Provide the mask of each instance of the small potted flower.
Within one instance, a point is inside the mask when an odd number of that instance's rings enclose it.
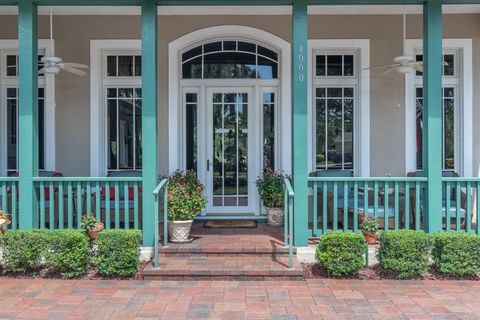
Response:
[[[379,232],[379,225],[378,220],[372,217],[366,217],[363,221],[360,226],[363,235],[365,239],[368,244],[376,244]]]
[[[266,210],[269,225],[276,226],[281,226],[284,222],[284,193],[283,189],[284,179],[289,177],[270,168],[263,168],[261,177],[255,182],[261,199]]]
[[[12,223],[11,222],[8,218],[6,213],[4,213],[1,209],[0,211],[0,235],[3,234],[5,234],[6,231],[3,228],[3,227],[8,225]]]
[[[207,199],[203,194],[205,187],[201,184],[194,171],[183,171],[177,170],[169,177],[168,194],[168,230],[170,241],[178,243],[188,242],[192,240],[190,236],[190,232],[194,217],[206,207]]]
[[[85,230],[91,239],[96,239],[96,238],[100,232],[104,229],[104,224],[96,219],[92,212],[90,215],[83,215],[81,223],[82,228]]]

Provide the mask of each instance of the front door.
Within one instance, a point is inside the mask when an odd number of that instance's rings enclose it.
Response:
[[[206,136],[207,148],[207,190],[208,198],[207,213],[228,214],[254,213],[254,200],[253,163],[252,149],[253,129],[252,121],[253,111],[252,88],[207,88],[206,114],[207,124]]]

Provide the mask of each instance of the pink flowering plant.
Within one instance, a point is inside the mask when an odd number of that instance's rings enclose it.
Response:
[[[203,194],[205,187],[201,184],[194,171],[185,171],[177,170],[169,177],[168,194],[168,221],[185,221],[192,220],[200,211],[204,210],[207,202],[207,198]]]
[[[288,175],[283,174],[282,172],[276,171],[270,168],[264,168],[261,175],[257,181],[256,180],[256,185],[261,199],[265,207],[276,208],[283,208],[284,202],[284,193],[283,186],[285,178],[290,179]]]

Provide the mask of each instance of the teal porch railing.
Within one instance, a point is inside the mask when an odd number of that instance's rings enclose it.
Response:
[[[410,229],[418,230],[423,229],[421,216],[424,199],[424,190],[427,179],[422,177],[414,178],[404,177],[308,177],[308,183],[314,194],[311,202],[312,214],[310,222],[312,236],[318,236],[330,230],[337,231],[337,230],[358,232],[362,219],[368,216],[377,218],[382,229],[387,230]]]
[[[154,227],[154,252],[153,257],[154,261],[154,267],[157,268],[159,267],[159,222],[160,205],[163,205],[163,242],[164,247],[168,247],[168,191],[168,187],[169,179],[163,179],[157,186],[153,192],[155,199],[155,204]]]
[[[4,230],[9,230],[7,229],[16,230],[18,227],[18,177],[0,177],[0,208],[7,216],[11,223],[10,225],[4,226]]]
[[[289,247],[289,268],[292,269],[293,267],[293,214],[294,196],[294,192],[289,179],[285,178],[284,181],[284,245]]]
[[[105,228],[126,229],[141,229],[142,219],[142,177],[136,177],[35,177],[34,184],[38,206],[38,228],[56,229],[75,228],[81,228],[81,219],[82,215],[93,213],[97,219],[105,224]]]

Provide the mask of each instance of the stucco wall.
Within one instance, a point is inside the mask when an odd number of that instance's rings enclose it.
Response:
[[[404,82],[403,77],[395,73],[382,77],[382,69],[371,72],[371,174],[381,176],[387,174],[403,176],[405,172],[405,137]],[[68,175],[76,176],[89,175],[90,164],[89,145],[90,140],[89,111],[89,77],[78,77],[60,72],[56,80],[57,169]],[[159,156],[160,172],[166,173],[168,161],[168,43],[173,40],[192,31],[211,26],[233,24],[250,26],[270,32],[288,41],[291,39],[291,20],[289,16],[271,16],[267,18],[263,16],[159,16],[159,34]],[[402,52],[401,34],[402,30],[401,15],[335,16],[320,16],[316,15],[309,18],[309,38],[314,39],[355,38],[370,39],[371,65],[388,64],[396,56]],[[90,59],[89,39],[140,39],[140,16],[55,16],[56,53],[65,60],[88,64]],[[473,88],[474,96],[474,124],[478,122],[480,115],[479,105],[480,99],[478,87],[479,82],[480,52],[480,15],[474,14],[444,16],[445,27],[444,34],[445,38],[473,38],[474,76]],[[17,37],[16,16],[3,16],[0,20],[0,39],[11,39]],[[408,38],[422,38],[421,15],[408,17]],[[479,139],[480,129],[474,125],[474,174],[477,174],[480,157]],[[48,38],[48,17],[40,16],[39,38]]]

